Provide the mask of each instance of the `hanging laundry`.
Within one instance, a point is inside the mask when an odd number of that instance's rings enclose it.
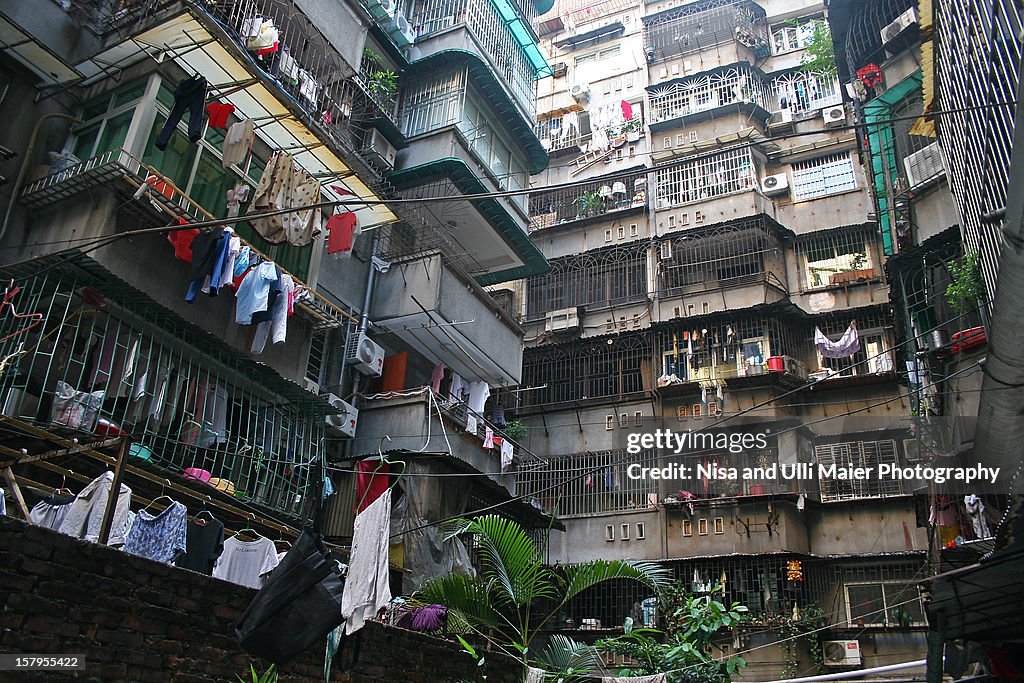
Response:
[[[503,438],[501,446],[501,461],[502,471],[507,470],[512,465],[513,461],[514,448],[512,443],[508,438]]]
[[[61,533],[93,542],[98,542],[103,517],[112,488],[114,473],[108,470],[89,483],[76,497],[59,528]],[[124,529],[130,508],[132,490],[126,484],[121,484],[111,523],[108,545],[123,545],[125,541]]]
[[[462,402],[464,399],[463,395],[464,393],[464,381],[458,373],[453,373],[452,381],[450,389],[450,397],[453,402]]]
[[[356,215],[350,211],[338,214],[334,214],[328,219],[326,227],[328,234],[327,254],[350,254],[353,247],[355,236],[358,230],[358,223]]]
[[[239,164],[243,162],[248,154],[255,136],[255,123],[249,119],[234,123],[228,130],[223,146],[222,159],[222,168],[228,168],[234,164]]]
[[[301,69],[298,71],[299,89],[300,95],[315,106],[317,103],[321,87],[320,85],[309,72]]]
[[[226,230],[221,229],[199,233],[192,242],[192,267],[188,290],[185,296],[185,302],[193,302],[208,278],[212,278],[214,270],[224,257],[224,251],[228,248],[230,239],[229,234]]]
[[[253,207],[258,211],[271,211],[279,209],[293,209],[312,205],[320,201],[320,183],[303,169],[297,169],[291,156],[279,151],[272,158],[265,169],[253,197]],[[286,243],[296,246],[305,246],[319,233],[321,209],[317,206],[285,214],[251,219],[249,224],[268,242],[275,245]]]
[[[247,30],[251,32],[256,31],[252,35],[248,36],[246,42],[246,48],[250,51],[260,53],[265,50],[276,51],[279,43],[279,32],[273,21],[262,17],[262,21],[257,29],[247,26]]]
[[[286,48],[282,48],[278,61],[278,70],[281,77],[294,85],[298,83],[298,75],[299,69],[297,61],[291,56],[290,51]]]
[[[357,515],[365,510],[383,494],[389,488],[390,480],[390,464],[382,463],[377,459],[365,459],[357,462],[355,467],[356,473],[356,484],[355,491],[356,507],[354,511]]]
[[[470,413],[467,417],[466,432],[472,434],[476,434],[478,430],[478,421],[476,416]]]
[[[350,634],[360,629],[366,621],[375,617],[391,600],[388,563],[391,510],[391,490],[387,489],[376,500],[355,518],[349,564],[342,600],[341,612],[346,621],[346,634]]]
[[[188,523],[186,535],[186,552],[175,561],[176,566],[208,575],[211,575],[216,559],[222,554],[224,542],[224,526],[222,522],[214,517],[209,512],[203,511]]]
[[[445,373],[445,366],[441,363],[437,363],[432,371],[431,380],[431,388],[434,395],[439,395],[440,391],[440,385]]]
[[[490,426],[486,426],[484,430],[483,443],[483,448],[488,449],[494,448],[494,431]]]
[[[486,401],[490,394],[490,387],[485,381],[478,381],[469,384],[469,399],[467,404],[470,411],[478,415],[483,415]]]
[[[171,136],[187,109],[189,113],[188,134],[190,142],[195,143],[201,138],[203,118],[203,105],[206,99],[207,85],[206,79],[201,76],[192,76],[179,83],[174,93],[174,102],[166,122],[155,140],[154,145],[161,151],[166,150]]]
[[[213,577],[251,588],[260,588],[266,575],[273,571],[279,562],[273,541],[262,536],[252,541],[245,541],[233,536],[223,542],[223,551],[217,560],[212,572]]]
[[[58,531],[71,508],[71,504],[76,500],[75,496],[59,496],[55,494],[40,501],[29,511],[28,520],[32,524],[53,530]]]
[[[267,310],[271,285],[277,280],[277,270],[273,262],[265,261],[250,270],[245,276],[237,290],[236,297],[236,324],[243,325],[253,324],[253,317],[254,313]]]
[[[206,105],[206,110],[208,114],[208,125],[210,128],[223,129],[227,129],[227,122],[229,117],[235,110],[234,105],[230,104],[212,102]]]
[[[192,253],[191,246],[194,239],[199,233],[199,229],[193,228],[185,228],[168,232],[167,238],[173,247],[175,257],[188,263],[192,263]],[[178,218],[179,225],[185,226],[189,225],[188,221],[183,218]]]
[[[251,348],[252,353],[259,354],[263,352],[268,336],[274,345],[284,344],[287,336],[287,320],[289,307],[295,287],[293,279],[288,274],[281,274],[281,286],[282,290],[271,305],[271,320],[258,322]]]
[[[246,18],[243,22],[239,32],[240,36],[244,38],[251,38],[259,35],[260,29],[266,19],[262,16],[258,15],[254,15]]]
[[[983,501],[977,495],[971,494],[964,497],[964,502],[966,513],[972,524],[972,528],[976,539],[984,539],[992,537],[986,516],[986,508]]]
[[[284,292],[284,285],[283,274],[281,270],[275,266],[274,273],[274,278],[271,282],[268,294],[266,307],[260,310],[254,311],[251,320],[253,325],[272,320],[275,303]]]
[[[234,232],[232,228],[224,228],[225,232],[224,237],[225,241],[219,250],[220,255],[215,264],[210,276],[204,279],[201,291],[215,297],[219,294],[219,289],[232,281],[234,262],[241,248],[241,240]]]
[[[123,548],[126,552],[169,564],[178,559],[186,550],[187,522],[187,509],[183,504],[175,501],[155,516],[144,509],[137,514],[131,526]]]
[[[855,321],[852,321],[839,340],[834,342],[822,333],[819,328],[815,327],[814,344],[824,358],[846,358],[855,354],[860,348],[858,333]]]
[[[633,120],[633,114],[632,105],[628,101],[622,100],[621,105],[622,115],[625,120]]]

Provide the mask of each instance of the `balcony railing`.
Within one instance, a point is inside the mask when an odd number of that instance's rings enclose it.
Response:
[[[555,225],[630,209],[646,208],[646,175],[643,171],[624,177],[617,177],[613,180],[597,180],[586,185],[530,196],[530,230],[542,229]]]
[[[17,306],[22,310],[40,312],[43,322],[33,330],[23,330],[24,322],[9,316],[0,321],[0,356],[11,362],[0,379],[0,413],[52,429],[104,436],[132,434],[132,458],[180,475],[190,469],[205,471],[201,478],[218,477],[235,497],[285,516],[297,517],[315,461],[323,448],[325,407],[319,399],[269,370],[225,348],[220,341],[194,327],[84,257],[51,260],[20,271],[4,272],[18,282]]]
[[[765,24],[765,11],[749,0],[708,0],[704,2],[693,3],[654,15],[647,19],[643,30],[645,47],[650,62],[662,61],[684,55],[696,53],[727,41],[735,41],[750,48],[758,56],[767,57],[770,53]]]
[[[752,104],[767,110],[771,107],[767,89],[761,77],[750,69],[737,67],[713,73],[693,76],[666,86],[650,87],[651,123],[658,123],[714,109],[732,104]]]

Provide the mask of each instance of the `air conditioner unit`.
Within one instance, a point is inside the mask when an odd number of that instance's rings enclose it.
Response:
[[[808,374],[808,370],[806,365],[799,360],[789,356],[782,356],[783,362],[783,373],[806,381]]]
[[[384,136],[381,132],[375,129],[371,129],[367,135],[365,149],[369,154],[370,161],[380,168],[393,169],[395,162],[396,154],[396,150]]]
[[[905,438],[903,442],[904,453],[905,457],[908,462],[918,462],[921,458],[922,450],[919,446],[919,442],[917,438]]]
[[[567,72],[567,64],[564,62],[554,63],[551,67],[552,71],[552,76],[557,78],[564,76]]]
[[[590,96],[591,92],[589,84],[582,83],[580,84],[574,84],[570,89],[570,93],[576,102],[582,105],[586,105],[590,100]]]
[[[370,339],[364,334],[360,334],[357,340],[353,351],[346,361],[355,366],[357,370],[363,374],[371,376],[379,376],[383,373],[384,349]]]
[[[822,653],[825,666],[849,666],[861,664],[861,655],[859,641],[855,640],[835,640],[822,642]]]
[[[395,10],[393,0],[368,0],[367,5],[371,15],[380,23],[389,21]]]
[[[415,42],[416,34],[415,30],[403,14],[397,13],[387,29],[389,34],[397,46],[402,47],[406,47]]]
[[[761,188],[764,195],[769,196],[776,196],[787,195],[789,192],[788,176],[784,173],[763,177],[761,184]]]
[[[333,394],[327,394],[325,397],[331,405],[339,411],[335,414],[330,414],[325,416],[325,423],[328,429],[353,438],[355,435],[358,418],[358,411],[355,407]]]
[[[307,377],[304,381],[304,385],[306,390],[314,394],[320,394],[320,387],[319,383]]]
[[[846,124],[846,113],[845,109],[842,105],[838,105],[822,109],[822,115],[825,125],[829,128],[842,126]]]
[[[580,326],[579,312],[577,307],[570,307],[549,312],[546,316],[545,323],[545,330],[548,332],[556,332],[577,330]]]
[[[672,257],[672,241],[664,241],[659,244],[659,256],[660,260],[670,260]]]
[[[920,150],[904,158],[903,161],[909,186],[913,188],[918,186],[929,180],[945,173],[945,169],[941,149],[938,142],[934,142]]]
[[[881,30],[880,34],[883,45],[895,40],[904,31],[917,23],[917,14],[915,8],[912,7],[896,18],[893,22],[889,24]]]

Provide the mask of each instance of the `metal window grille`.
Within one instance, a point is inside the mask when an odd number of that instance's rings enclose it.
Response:
[[[541,193],[532,194],[529,199],[530,229],[534,230],[589,217],[613,213],[618,210],[646,207],[646,172],[638,172],[624,177],[613,180],[596,179],[592,182],[570,188]]]
[[[918,583],[925,575],[927,564],[907,562],[833,567],[833,574],[842,589],[841,595],[844,601],[846,626],[919,626],[927,624]]]
[[[456,71],[438,74],[431,78],[418,79],[413,85],[407,87],[403,90],[401,115],[402,133],[410,138],[459,122],[462,113],[468,75],[467,70],[463,68]]]
[[[898,459],[895,440],[888,439],[876,441],[856,441],[815,445],[815,456],[819,467],[835,465],[839,468],[852,468],[872,467],[877,475],[879,464],[898,465]],[[822,476],[819,481],[822,501],[836,501],[904,495],[903,481],[897,479],[882,479],[877,476],[845,479]]]
[[[794,71],[778,76],[771,81],[770,93],[770,110],[775,111],[786,109],[794,113],[805,113],[842,104],[842,94],[838,76],[831,76]]]
[[[551,459],[528,470],[521,468],[517,470],[517,495],[534,496],[545,508],[561,517],[585,516],[605,512],[645,509],[649,507],[649,497],[657,494],[657,482],[646,478],[631,479],[626,472],[627,465],[636,463],[644,467],[654,467],[658,456],[653,450],[627,456],[623,450],[579,454]],[[579,473],[593,469],[598,470],[581,478]]]
[[[574,147],[581,147],[591,140],[592,134],[588,112],[576,112],[576,123],[567,122],[564,116],[558,116],[546,118],[538,122],[536,129],[537,136],[550,152],[556,152]]]
[[[746,0],[711,0],[703,2],[689,4],[647,17],[643,31],[645,49],[654,50],[655,62],[678,56],[700,52],[716,45],[741,38],[753,45],[767,45],[765,21],[765,11],[755,4]]]
[[[752,190],[756,187],[759,167],[750,149],[735,149],[668,169],[657,171],[658,208],[665,208],[709,199],[737,192]]]
[[[852,356],[844,358],[827,358],[819,356],[819,367],[827,368],[844,376],[860,376],[894,371],[893,338],[894,321],[890,311],[881,309],[858,313],[856,317],[839,314],[822,318],[817,321],[817,327],[827,336],[836,340],[844,333],[852,320],[856,320],[860,347]]]
[[[795,249],[799,266],[802,270],[801,289],[806,290],[859,281],[877,277],[875,232],[868,227],[858,227],[850,229],[832,231],[822,234],[811,234],[797,238]]]
[[[537,347],[524,350],[522,386],[544,387],[522,394],[524,405],[541,405],[592,398],[601,398],[630,395],[645,392],[645,368],[650,368],[651,344],[649,335],[638,333],[627,333],[613,339],[611,345],[604,339],[579,341],[554,347]]]
[[[742,103],[753,103],[765,109],[769,108],[768,90],[761,78],[747,67],[734,67],[727,69],[686,78],[670,85],[651,87],[650,94],[652,123],[669,120],[731,104]]]
[[[658,260],[658,295],[666,296],[747,285],[757,282],[769,281],[785,290],[785,267],[782,244],[778,233],[764,215],[727,224],[721,224],[709,229],[694,230],[668,238],[671,243],[670,258]]]
[[[642,244],[597,250],[551,261],[551,271],[526,280],[527,296],[527,316],[536,317],[549,311],[578,306],[594,306],[599,307],[639,301],[646,298],[646,276],[647,250]]]
[[[812,199],[826,196],[858,188],[851,153],[846,152],[795,164],[792,165],[793,196],[796,201]]]

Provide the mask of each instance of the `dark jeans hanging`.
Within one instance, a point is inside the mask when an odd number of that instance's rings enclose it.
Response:
[[[187,79],[179,84],[174,93],[174,103],[167,120],[155,142],[155,146],[162,151],[166,149],[170,138],[186,110],[189,111],[188,135],[191,142],[195,143],[201,138],[204,106],[206,96],[207,82],[205,78],[200,76]]]

